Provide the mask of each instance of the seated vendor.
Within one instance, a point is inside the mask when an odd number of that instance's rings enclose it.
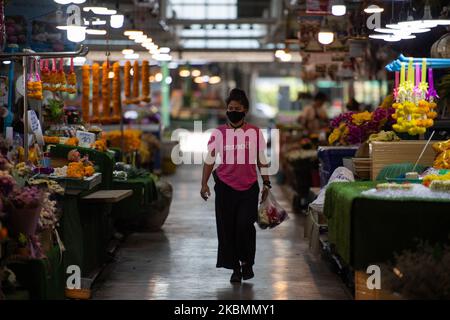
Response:
[[[302,112],[298,120],[304,127],[306,129],[311,133],[318,133],[321,128],[328,126],[328,119],[327,112],[325,107],[325,103],[328,99],[326,95],[322,92],[318,92],[314,98],[314,100],[312,104],[305,107]]]

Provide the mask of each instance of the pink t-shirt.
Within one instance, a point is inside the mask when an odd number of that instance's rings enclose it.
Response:
[[[256,169],[258,153],[265,150],[266,144],[261,130],[257,127],[248,123],[236,130],[226,125],[222,125],[214,130],[208,143],[208,151],[215,151],[216,160],[219,164],[216,172],[220,180],[234,189],[242,191],[247,190],[257,181],[257,173]]]

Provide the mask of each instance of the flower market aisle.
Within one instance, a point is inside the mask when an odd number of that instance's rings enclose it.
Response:
[[[205,203],[199,196],[201,167],[186,166],[177,168],[177,173],[168,179],[174,187],[174,196],[169,216],[162,231],[154,233],[138,233],[130,235],[116,254],[116,261],[109,266],[99,280],[94,291],[94,299],[327,299],[350,299],[341,281],[318,256],[314,256],[309,252],[308,243],[303,237],[303,217],[290,213],[291,218],[273,230],[260,230],[257,226],[257,250],[254,278],[241,284],[230,284],[229,279],[231,274],[230,270],[215,268],[217,244],[214,209],[214,195]],[[283,207],[290,210],[290,203],[276,185],[273,190]],[[211,191],[213,186],[212,178],[210,184]]]

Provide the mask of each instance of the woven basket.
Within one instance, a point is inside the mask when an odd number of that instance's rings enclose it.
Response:
[[[65,294],[66,298],[72,299],[85,300],[89,300],[91,297],[91,290],[89,289],[70,289],[66,288],[65,290]]]

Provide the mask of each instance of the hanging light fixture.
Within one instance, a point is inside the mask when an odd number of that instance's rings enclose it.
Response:
[[[106,35],[107,33],[107,31],[106,30],[98,29],[87,29],[85,30],[86,34],[93,35]]]
[[[346,14],[346,6],[344,2],[344,0],[332,0],[331,3],[331,9],[332,15],[337,16],[342,16]]]
[[[123,55],[129,55],[134,53],[134,50],[133,49],[125,48],[127,49],[123,49],[122,52]]]
[[[399,22],[398,25],[403,26],[406,28],[410,27],[423,28],[433,28],[437,26],[438,24],[433,18],[431,14],[431,8],[428,1],[427,1],[424,7],[424,12],[423,16],[421,20],[415,20],[411,13],[411,11],[406,21]]]
[[[189,70],[187,69],[182,69],[181,71],[180,69],[179,76],[185,78],[190,76],[191,74]]]
[[[132,29],[128,30],[127,29],[124,33],[124,35],[128,37],[133,36],[139,36],[143,35],[143,31]]]
[[[331,44],[334,40],[334,34],[332,30],[328,27],[327,18],[324,18],[324,20],[323,25],[322,25],[318,34],[318,40],[320,44],[326,45]]]
[[[201,75],[201,71],[197,69],[193,69],[195,70],[192,70],[191,75],[194,77],[199,77]]]
[[[82,26],[67,26],[67,39],[72,42],[81,42],[85,40],[86,36],[86,27]]]
[[[117,29],[122,27],[124,23],[124,15],[120,14],[114,14],[116,15],[111,15],[110,20],[110,26]]]
[[[99,6],[91,6],[87,7],[84,7],[82,11],[87,12],[91,11],[95,14],[100,15],[113,15],[117,14],[117,10],[109,9],[107,7]]]
[[[370,5],[364,9],[364,12],[369,14],[380,13],[384,11],[384,8],[379,6],[375,4],[371,4],[373,5]]]

